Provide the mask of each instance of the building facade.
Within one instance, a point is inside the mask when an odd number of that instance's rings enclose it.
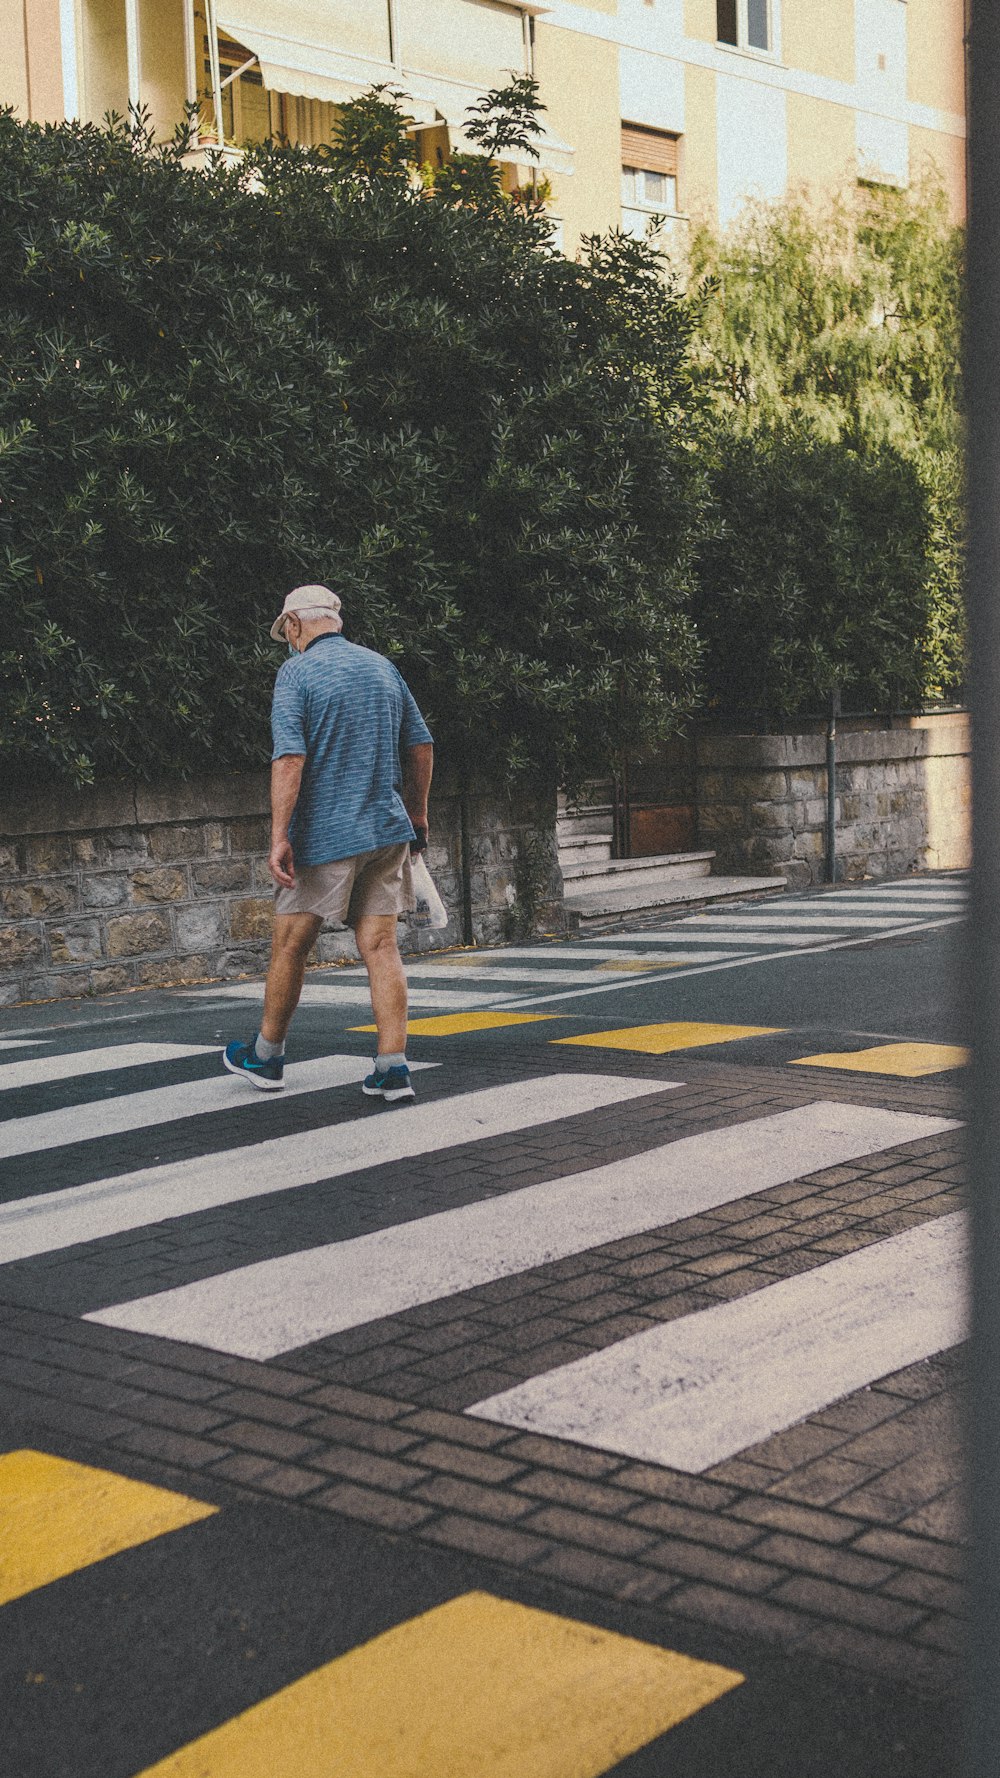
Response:
[[[0,101],[39,122],[70,117],[99,121],[107,111],[146,106],[158,135],[170,135],[189,102],[200,106],[202,144],[239,145],[273,135],[308,145],[330,140],[338,106],[379,81],[404,93],[421,157],[432,161],[463,145],[467,105],[514,70],[535,75],[545,109],[540,165],[551,187],[550,207],[563,249],[573,255],[581,235],[614,227],[682,236],[692,220],[727,226],[748,198],[803,192],[817,197],[860,180],[906,187],[932,170],[944,184],[956,219],[965,209],[966,0],[519,0],[87,0],[0,0],[4,39]]]

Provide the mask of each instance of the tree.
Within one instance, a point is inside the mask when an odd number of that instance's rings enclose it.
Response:
[[[839,690],[848,709],[900,708],[920,700],[941,676],[941,617],[928,567],[932,549],[932,519],[926,493],[912,462],[888,445],[860,454],[836,442],[790,428],[731,434],[720,444],[712,477],[717,499],[727,521],[701,547],[698,625],[706,644],[705,678],[720,711],[767,728],[822,710],[830,693]]]
[[[686,608],[704,497],[690,417],[695,404],[685,360],[692,311],[675,288],[659,284],[653,251],[614,238],[593,243],[579,266],[554,252],[538,202],[505,194],[490,157],[459,156],[436,177],[414,179],[403,99],[382,89],[344,108],[338,141],[329,150],[256,149],[238,170],[185,171],[182,142],[155,149],[140,122],[42,129],[0,117],[0,447],[4,460],[0,532],[0,751],[30,774],[78,779],[248,765],[266,759],[266,714],[275,657],[262,638],[283,593],[298,581],[324,581],[342,594],[347,634],[396,658],[422,701],[445,755],[461,768],[575,778],[601,768],[626,735],[637,744],[668,732],[693,706],[699,646]],[[490,152],[530,153],[533,93],[518,83],[487,96],[468,129]]]
[[[818,709],[835,686],[859,709],[922,703],[963,682],[965,667],[961,588],[963,536],[960,359],[962,237],[948,222],[942,192],[927,186],[913,193],[865,188],[818,213],[799,201],[756,207],[724,238],[701,229],[692,243],[691,272],[700,289],[700,316],[694,349],[696,377],[712,416],[707,447],[719,520],[702,554],[696,622],[705,639],[708,695],[724,709],[759,712],[764,721]]]
[[[800,200],[750,206],[737,226],[721,236],[701,227],[692,240],[689,276],[702,290],[696,355],[699,371],[716,412],[742,427],[793,425],[861,451],[870,446],[951,450],[961,443],[961,329],[963,233],[948,222],[946,198],[938,185],[924,184],[911,191],[863,186],[817,210]]]

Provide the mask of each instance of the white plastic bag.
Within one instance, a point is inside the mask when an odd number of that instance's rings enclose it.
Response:
[[[436,930],[442,929],[447,926],[449,918],[447,910],[434,884],[422,853],[411,856],[411,875],[416,905],[409,917],[409,923],[415,927]]]

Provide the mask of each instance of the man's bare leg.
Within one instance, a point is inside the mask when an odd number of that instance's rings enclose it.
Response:
[[[407,1030],[407,984],[397,940],[397,920],[395,915],[365,915],[358,920],[355,930],[357,946],[368,973],[372,1006],[378,1033],[378,1052],[380,1056],[405,1053]]]
[[[300,913],[275,916],[272,943],[272,953],[265,991],[265,1000],[260,1032],[267,1043],[282,1046],[301,994],[307,957],[324,923],[317,915]]]

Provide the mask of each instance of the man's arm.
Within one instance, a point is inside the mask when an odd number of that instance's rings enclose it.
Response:
[[[403,785],[403,801],[408,815],[415,828],[428,829],[428,797],[433,771],[433,745],[429,743],[418,743],[408,748],[405,755]]]
[[[306,755],[284,755],[273,761],[271,772],[271,846],[268,861],[268,868],[275,882],[283,887],[294,887],[294,858],[288,832],[290,821],[298,798]]]

